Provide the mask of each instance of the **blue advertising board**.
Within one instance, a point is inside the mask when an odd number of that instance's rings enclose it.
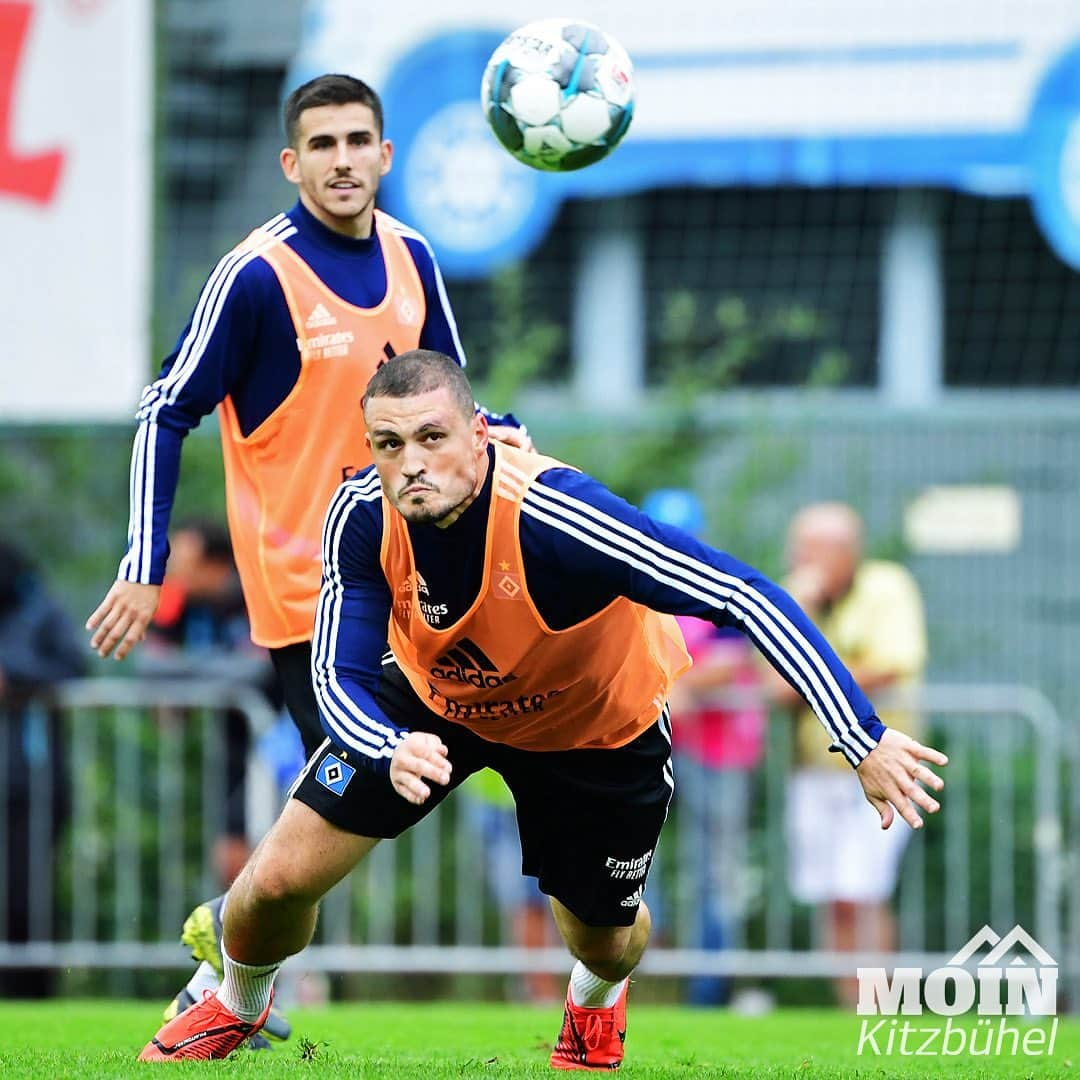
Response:
[[[1080,5],[1044,0],[991,7],[969,0],[941,3],[828,0],[803,8],[774,0],[732,9],[740,16],[727,21],[680,0],[666,4],[663,29],[650,5],[585,3],[574,14],[598,23],[622,42],[634,61],[637,104],[631,131],[610,158],[576,173],[554,174],[531,171],[500,148],[486,126],[478,98],[482,72],[493,49],[515,25],[529,20],[536,10],[518,3],[456,5],[452,17],[433,3],[414,4],[405,12],[360,11],[352,0],[310,0],[304,37],[286,89],[324,71],[343,70],[369,81],[382,94],[395,161],[382,193],[386,208],[429,236],[448,275],[479,276],[537,246],[565,199],[622,195],[673,186],[937,186],[987,196],[1026,196],[1049,243],[1061,259],[1080,268]]]

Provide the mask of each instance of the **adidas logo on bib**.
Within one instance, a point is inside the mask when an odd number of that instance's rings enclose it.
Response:
[[[337,320],[327,309],[322,303],[317,303],[305,322],[305,328],[309,330],[325,327],[337,325]]]
[[[492,689],[516,680],[517,676],[511,672],[504,675],[479,647],[476,643],[467,638],[462,638],[443,655],[438,658],[436,666],[430,669],[431,674],[438,679],[457,681],[481,689],[487,688]]]

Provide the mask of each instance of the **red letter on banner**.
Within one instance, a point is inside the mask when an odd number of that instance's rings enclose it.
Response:
[[[15,106],[15,84],[21,52],[24,46],[32,12],[30,3],[0,2],[0,195],[5,193],[47,204],[53,200],[65,156],[58,150],[27,156],[21,155],[12,147],[12,131]]]

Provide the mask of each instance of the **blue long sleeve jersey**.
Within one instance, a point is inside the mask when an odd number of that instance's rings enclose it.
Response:
[[[526,492],[521,508],[520,537],[526,586],[546,624],[556,631],[578,624],[622,595],[656,611],[699,617],[746,633],[778,672],[807,700],[826,730],[832,747],[857,766],[877,743],[885,729],[857,684],[813,624],[786,592],[751,567],[694,539],[689,533],[656,522],[588,476],[566,467],[543,471]],[[375,769],[388,770],[390,757],[404,734],[375,703],[393,598],[379,561],[383,522],[382,492],[377,472],[371,466],[341,486],[330,505],[323,535],[324,568],[313,642],[313,678],[323,726],[332,740]],[[452,526],[408,525],[418,573],[427,588],[420,607],[430,625],[449,628],[469,609],[481,586],[492,474],[491,469],[481,494]]]
[[[163,365],[158,379],[144,390],[137,415],[139,423],[131,462],[128,549],[117,575],[124,580],[158,584],[163,578],[168,551],[167,530],[177,486],[183,438],[228,395],[232,397],[243,434],[250,434],[283,403],[296,383],[301,368],[296,333],[279,281],[271,267],[255,253],[233,250],[220,261],[205,283],[191,318]],[[326,228],[298,202],[287,214],[280,214],[263,227],[280,236],[316,273],[328,288],[356,307],[373,307],[381,301],[386,291],[386,275],[377,228],[368,239],[351,239]],[[382,221],[400,234],[415,263],[426,297],[426,316],[419,346],[446,353],[465,367],[466,360],[440,271],[428,242],[420,234],[385,216]],[[518,424],[512,417],[495,417],[492,422]]]

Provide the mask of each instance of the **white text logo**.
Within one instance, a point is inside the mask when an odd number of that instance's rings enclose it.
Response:
[[[1052,1054],[1058,1023],[1056,1015],[1058,964],[1019,924],[1002,937],[985,925],[943,966],[925,973],[918,967],[896,967],[890,976],[886,968],[858,968],[859,993],[857,1011],[860,1016],[921,1017],[925,1012],[949,1018],[944,1026],[921,1027],[894,1019],[862,1020],[857,1053],[944,1056],[1005,1054],[1035,1056]],[[1055,1017],[1049,1029],[1011,1023],[1008,1017]],[[951,1018],[974,1011],[979,1018],[974,1025],[954,1024]],[[975,962],[977,952],[989,945],[987,954]]]

